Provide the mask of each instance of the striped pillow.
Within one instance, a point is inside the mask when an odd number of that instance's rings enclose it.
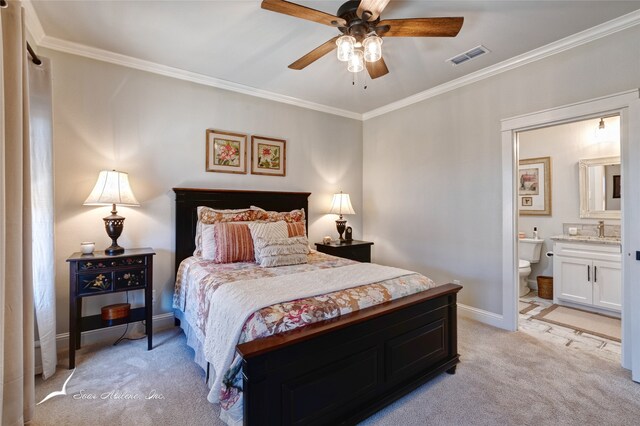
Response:
[[[213,224],[213,231],[215,246],[213,259],[215,263],[254,262],[254,248],[250,230],[248,224],[242,224],[223,222]],[[203,258],[204,256],[204,243],[203,245]]]
[[[290,237],[306,236],[305,222],[296,222],[292,223],[287,223],[288,237],[292,238]]]

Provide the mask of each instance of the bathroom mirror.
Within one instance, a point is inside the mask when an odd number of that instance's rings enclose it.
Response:
[[[621,199],[621,178],[620,157],[602,157],[604,158],[587,159],[579,160],[580,203],[580,218],[586,218],[609,219],[620,219]]]

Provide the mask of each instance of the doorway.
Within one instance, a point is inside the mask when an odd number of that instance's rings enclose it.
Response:
[[[622,307],[620,185],[622,179],[620,161],[620,115],[581,120],[516,132],[518,156],[516,217],[518,233],[519,285],[516,294],[518,301],[518,329],[532,337],[568,348],[590,352],[604,359],[620,362],[621,350],[621,311]]]
[[[517,227],[518,221],[516,205],[518,201],[517,190],[518,151],[517,136],[519,132],[582,120],[614,115],[620,115],[620,135],[622,160],[621,169],[626,178],[622,183],[622,193],[626,195],[621,207],[622,216],[621,227],[623,237],[622,256],[622,289],[623,295],[622,318],[622,366],[632,370],[632,379],[640,382],[640,313],[630,307],[640,305],[640,282],[631,278],[640,276],[640,262],[636,260],[636,251],[640,251],[640,193],[632,182],[640,181],[640,108],[639,91],[635,89],[627,92],[502,120],[502,168],[503,180],[502,184],[503,204],[502,208],[503,228],[502,236],[503,276],[502,323],[505,329],[518,330],[518,301],[516,295],[519,279],[518,272],[518,263]]]

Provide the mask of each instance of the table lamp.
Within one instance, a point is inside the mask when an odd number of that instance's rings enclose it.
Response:
[[[124,217],[117,215],[116,205],[129,206],[140,206],[134,195],[129,184],[128,174],[114,170],[110,171],[102,170],[99,175],[98,179],[90,195],[85,201],[83,205],[91,206],[98,205],[112,205],[111,215],[103,218],[107,234],[112,241],[111,246],[105,250],[105,255],[116,255],[124,253],[125,249],[117,244],[117,239],[121,235],[123,228]]]
[[[334,194],[331,207],[329,214],[338,214],[339,218],[336,222],[337,229],[339,236],[340,241],[344,241],[343,234],[345,230],[347,221],[343,219],[343,215],[350,214],[355,214],[355,212],[350,201],[349,194],[345,194],[341,191],[338,195],[338,193]]]

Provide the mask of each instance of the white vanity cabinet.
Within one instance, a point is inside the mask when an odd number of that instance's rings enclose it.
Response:
[[[554,274],[554,303],[570,302],[592,307],[619,312],[621,311],[622,290],[621,269],[621,252],[620,245],[612,244],[584,243],[578,243],[562,241],[555,241],[554,246],[553,268]]]

